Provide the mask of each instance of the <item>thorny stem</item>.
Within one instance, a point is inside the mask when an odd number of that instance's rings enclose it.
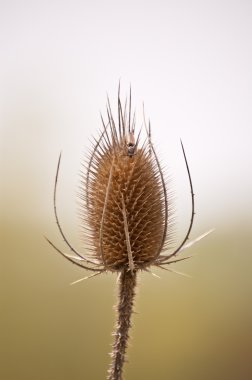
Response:
[[[122,378],[123,365],[125,361],[125,356],[129,335],[129,330],[131,326],[131,317],[133,310],[133,306],[135,293],[136,283],[136,271],[131,272],[127,268],[122,271],[120,275],[119,282],[119,289],[117,309],[117,320],[115,329],[114,338],[113,350],[111,354],[112,358],[112,362],[109,371],[108,380],[121,380]]]

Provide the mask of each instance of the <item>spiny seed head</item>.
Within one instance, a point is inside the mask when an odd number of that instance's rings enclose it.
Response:
[[[168,205],[168,198],[163,175],[150,138],[150,131],[146,127],[147,137],[142,143],[140,139],[140,131],[136,137],[135,130],[135,117],[131,118],[131,97],[128,108],[126,103],[123,113],[119,95],[118,97],[118,120],[116,126],[109,103],[107,108],[108,118],[108,124],[103,123],[103,130],[88,157],[87,171],[83,181],[85,194],[85,202],[82,206],[82,218],[88,226],[86,239],[92,248],[92,255],[106,270],[117,271],[127,268],[131,271],[148,267],[157,259],[167,241]],[[170,217],[170,205],[169,207],[169,219]]]
[[[67,239],[60,224],[56,204],[56,199],[61,153],[58,162],[54,187],[54,211],[57,227],[66,245],[74,255],[67,254],[62,251],[48,239],[49,244],[59,253],[69,261],[82,268],[94,272],[91,276],[84,279],[98,275],[109,270],[119,272],[119,285],[118,318],[112,355],[112,361],[108,376],[109,380],[121,379],[133,309],[133,301],[135,293],[137,270],[148,270],[148,266],[155,265],[166,270],[165,266],[188,258],[170,260],[178,253],[198,241],[211,232],[207,232],[190,243],[186,243],[193,225],[194,215],[194,195],[191,177],[182,141],[181,144],[191,190],[191,201],[192,207],[190,224],[184,239],[176,249],[170,254],[161,254],[166,248],[171,236],[173,223],[171,216],[170,196],[167,192],[165,181],[159,161],[151,140],[151,132],[144,121],[147,137],[142,143],[140,133],[135,134],[135,114],[131,119],[131,94],[128,108],[126,99],[123,113],[119,93],[118,94],[118,120],[116,124],[113,118],[109,102],[107,108],[108,121],[106,125],[102,119],[103,129],[88,157],[86,171],[82,176],[80,193],[81,205],[80,215],[85,233],[84,241],[89,243],[89,254],[83,255],[74,248]]]

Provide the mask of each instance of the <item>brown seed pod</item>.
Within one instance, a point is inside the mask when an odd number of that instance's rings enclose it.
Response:
[[[126,101],[123,111],[121,103],[119,86],[118,99],[118,121],[114,120],[109,102],[107,106],[108,123],[102,120],[103,128],[99,137],[95,142],[87,160],[86,171],[82,175],[79,197],[81,201],[81,207],[80,212],[85,241],[89,247],[85,256],[74,249],[67,239],[59,222],[56,204],[56,199],[58,179],[61,156],[59,158],[55,180],[54,195],[54,211],[57,225],[61,236],[73,255],[66,254],[47,239],[50,244],[63,256],[73,263],[85,269],[92,271],[94,276],[103,272],[111,271],[119,273],[119,293],[117,309],[118,314],[112,356],[112,361],[109,371],[108,380],[121,380],[131,321],[136,282],[136,275],[138,270],[146,270],[153,265],[166,269],[164,266],[187,258],[171,259],[180,251],[191,244],[185,244],[189,236],[193,224],[194,214],[194,196],[190,172],[182,142],[181,143],[191,190],[191,199],[192,207],[191,218],[188,230],[181,244],[170,254],[163,254],[167,249],[172,233],[172,227],[173,223],[171,201],[162,170],[151,140],[151,127],[147,127],[144,119],[146,138],[142,136],[140,130],[136,135],[135,126],[135,115],[131,116],[131,92],[128,106]],[[207,234],[203,234],[197,241]]]
[[[139,131],[136,139],[135,126],[135,115],[131,116],[131,92],[128,107],[126,98],[124,110],[122,110],[119,86],[118,99],[118,119],[117,124],[113,117],[109,101],[107,107],[108,121],[106,125],[102,118],[103,129],[98,140],[96,140],[87,160],[86,170],[82,175],[80,196],[81,204],[80,212],[85,241],[90,247],[85,256],[73,248],[64,234],[59,221],[56,204],[57,188],[61,154],[59,158],[55,180],[54,195],[54,211],[57,225],[60,233],[69,249],[73,252],[73,256],[66,254],[56,247],[51,241],[47,240],[58,252],[70,261],[83,268],[99,274],[105,271],[114,271],[146,269],[152,265],[160,266],[185,259],[169,260],[183,249],[192,228],[194,216],[194,196],[190,172],[182,142],[181,143],[191,190],[192,213],[189,228],[181,244],[171,253],[163,256],[162,252],[167,251],[169,241],[172,235],[173,218],[172,213],[171,198],[168,193],[164,177],[158,158],[151,140],[151,133],[150,122],[148,128],[144,119],[146,136],[141,143],[141,131]]]
[[[102,133],[96,148],[89,162],[88,175],[86,181],[86,187],[87,201],[84,209],[89,230],[88,238],[91,246],[95,248],[95,257],[107,270],[120,271],[125,268],[132,270],[143,269],[151,265],[159,255],[164,245],[166,238],[166,228],[168,216],[166,195],[164,191],[161,173],[156,161],[150,151],[148,141],[140,145],[140,134],[136,144],[132,143],[129,150],[128,135],[132,140],[135,131],[123,116],[119,123],[124,126],[119,132],[114,128],[115,124],[111,114],[109,114],[109,124]]]

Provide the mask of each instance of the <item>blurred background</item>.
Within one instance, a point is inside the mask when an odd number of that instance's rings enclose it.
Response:
[[[187,1],[183,0],[115,1],[2,1],[0,5],[0,145],[0,223],[1,233],[0,276],[0,334],[0,379],[7,380],[105,379],[111,347],[116,297],[116,276],[111,274],[93,278],[74,286],[69,283],[89,274],[61,258],[44,239],[44,234],[66,252],[65,247],[57,229],[53,213],[53,187],[59,152],[63,152],[59,182],[58,209],[63,229],[75,248],[85,251],[80,237],[76,198],[81,162],[101,127],[100,112],[105,113],[106,97],[108,93],[113,109],[116,105],[117,88],[120,79],[122,99],[128,94],[131,85],[138,126],[142,125],[142,105],[144,101],[146,115],[151,121],[155,146],[168,175],[172,177],[171,188],[175,195],[177,245],[183,237],[190,219],[190,191],[179,140],[183,139],[195,189],[196,215],[191,240],[213,227],[215,232],[187,251],[196,257],[171,267],[192,276],[187,278],[153,268],[160,280],[148,274],[140,274],[132,334],[125,374],[126,379],[165,380],[214,379],[247,380],[252,378],[252,219],[252,181],[251,176],[252,102],[252,4],[249,0]]]

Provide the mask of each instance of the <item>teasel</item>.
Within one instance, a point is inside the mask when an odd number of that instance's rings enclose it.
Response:
[[[121,380],[130,330],[137,279],[137,274],[140,270],[150,272],[153,266],[172,271],[166,266],[190,258],[188,257],[176,258],[177,254],[201,239],[211,231],[207,232],[191,242],[187,243],[193,224],[195,212],[193,186],[188,163],[182,141],[181,145],[187,173],[191,195],[191,215],[188,229],[182,241],[174,251],[170,252],[169,246],[173,233],[173,206],[171,192],[165,177],[151,138],[151,125],[144,120],[145,137],[143,138],[141,129],[137,132],[135,115],[131,109],[131,89],[128,101],[122,107],[119,84],[117,104],[117,121],[113,116],[109,100],[107,100],[107,123],[101,115],[102,127],[99,138],[95,140],[84,165],[86,171],[82,173],[80,190],[79,194],[81,206],[80,212],[83,237],[88,247],[86,255],[77,251],[68,241],[59,221],[56,203],[57,189],[61,155],[59,157],[55,180],[54,193],[54,211],[58,229],[67,247],[73,254],[67,254],[62,251],[51,241],[46,239],[54,249],[69,261],[82,268],[94,273],[74,283],[107,272],[116,272],[118,276],[119,290],[118,294],[117,315],[113,348],[111,355],[112,359],[107,379],[112,380]]]

